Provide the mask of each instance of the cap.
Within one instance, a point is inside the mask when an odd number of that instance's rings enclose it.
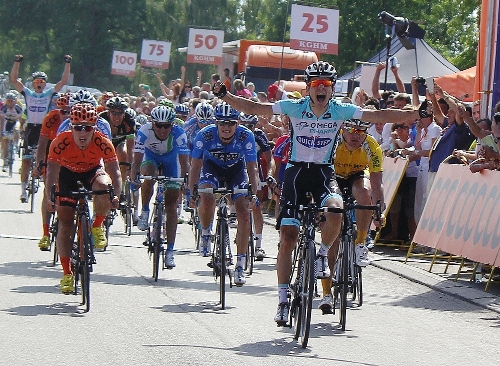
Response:
[[[298,91],[287,92],[287,97],[290,99],[298,99],[302,98],[302,94]]]
[[[267,90],[268,94],[268,99],[274,99],[277,91],[279,89],[278,85],[274,84],[271,84],[268,88]]]
[[[149,85],[143,85],[142,88],[148,91],[150,90],[150,89]]]

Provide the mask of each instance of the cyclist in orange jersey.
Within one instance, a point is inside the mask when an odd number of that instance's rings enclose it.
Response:
[[[43,121],[38,144],[36,161],[38,166],[33,169],[33,175],[36,177],[42,175],[45,177],[45,169],[42,169],[46,164],[48,149],[52,140],[54,140],[57,134],[57,131],[60,125],[68,116],[70,108],[69,105],[70,93],[60,94],[57,100],[57,109],[52,110],[45,116]],[[41,210],[42,214],[42,220],[43,234],[38,244],[40,250],[45,251],[49,250],[50,246],[49,230],[51,213],[47,209],[46,199],[44,193],[42,200]]]
[[[121,192],[121,175],[115,150],[110,140],[94,129],[97,119],[95,107],[89,104],[76,104],[70,111],[71,130],[59,134],[52,142],[49,149],[46,179],[46,186],[51,187],[57,183],[60,195],[56,207],[51,196],[51,188],[45,191],[48,210],[53,212],[56,208],[59,220],[58,234],[56,240],[61,263],[63,270],[63,277],[60,284],[61,292],[70,294],[74,289],[74,278],[71,268],[70,262],[76,202],[71,196],[69,192],[78,190],[78,181],[82,182],[86,190],[106,190],[111,183],[115,193]],[[102,227],[102,223],[108,214],[111,207],[118,208],[119,200],[115,194],[111,203],[108,195],[95,195],[93,199],[95,218],[92,224],[91,232],[93,237],[94,247],[100,249],[106,246],[106,237]],[[102,160],[104,166],[100,165]]]

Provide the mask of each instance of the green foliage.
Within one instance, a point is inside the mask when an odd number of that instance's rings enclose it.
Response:
[[[11,71],[14,54],[21,53],[26,57],[20,68],[20,77],[27,79],[34,70],[46,71],[51,82],[58,82],[64,66],[63,54],[73,55],[72,72],[74,76],[74,84],[136,94],[139,82],[149,84],[156,95],[160,93],[154,74],[159,71],[165,81],[179,77],[181,65],[187,66],[186,79],[194,83],[197,70],[202,70],[205,81],[216,69],[214,65],[186,64],[186,53],[178,52],[178,48],[187,46],[189,27],[221,29],[225,31],[225,42],[244,38],[278,41],[289,40],[291,1],[285,0],[167,0],[75,0],[71,1],[55,0],[24,0],[9,3],[9,9],[0,13],[0,71]],[[438,2],[430,2],[423,0],[400,0],[396,2],[384,0],[309,0],[303,5],[320,6],[339,9],[340,15],[339,40],[339,55],[322,55],[323,59],[334,62],[340,74],[351,70],[356,60],[366,60],[385,46],[385,28],[376,15],[384,10],[396,16],[402,16],[418,22],[426,31],[426,41],[459,68],[464,69],[475,64],[478,39],[478,0],[442,0]],[[110,74],[112,50],[119,50],[140,53],[143,39],[155,39],[173,42],[169,70],[160,70],[137,67],[136,77],[131,78]]]

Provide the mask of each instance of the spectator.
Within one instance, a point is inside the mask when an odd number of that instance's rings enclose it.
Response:
[[[249,82],[248,84],[247,82],[247,88],[250,92],[252,95],[252,97],[257,97],[257,93],[255,91],[255,86],[253,82]]]
[[[264,103],[268,102],[268,98],[266,93],[264,92],[258,92],[257,94],[257,98],[259,102]]]
[[[222,71],[224,71],[224,78],[223,82],[227,89],[229,91],[233,90],[232,87],[233,85],[232,80],[230,76],[230,72],[229,68],[226,68]],[[215,81],[214,82],[215,84]]]
[[[248,99],[252,98],[252,95],[250,91],[246,88],[241,79],[235,79],[233,83],[235,92],[237,96],[240,96]]]
[[[380,101],[380,109],[390,108],[390,104],[388,103],[389,97],[393,92],[391,91],[385,94],[381,95],[379,90],[380,84],[380,72],[386,68],[386,62],[381,62],[376,66],[376,70],[372,82],[372,96]],[[405,89],[404,84],[399,76],[398,71],[399,66],[395,66],[390,68],[393,73],[395,78],[397,90],[400,93],[404,93]]]
[[[140,96],[143,96],[147,98],[152,97],[153,97],[152,92],[151,94],[149,85],[145,84],[139,84]]]
[[[268,87],[267,92],[267,97],[269,102],[272,102],[284,99],[287,99],[286,93],[276,84],[272,84]]]

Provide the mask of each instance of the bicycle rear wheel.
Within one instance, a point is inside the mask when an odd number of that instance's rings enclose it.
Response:
[[[131,190],[130,185],[130,181],[127,179],[125,182],[125,189],[124,187],[125,192],[126,204],[125,211],[125,215],[124,219],[125,223],[125,228],[124,230],[126,235],[129,236],[131,235],[131,229],[133,225],[133,219],[132,215],[133,207],[133,199]]]
[[[153,243],[154,247],[153,256],[153,277],[155,282],[159,281],[158,280],[160,263],[162,240],[162,228],[163,208],[161,204],[160,204],[155,207],[156,213],[156,221],[153,223],[154,227],[154,232]]]
[[[245,270],[247,270],[249,275],[252,275],[255,259],[255,237],[253,229],[253,216],[254,215],[250,214],[250,232],[247,249],[245,261]]]
[[[362,267],[355,265],[354,266],[353,286],[354,288],[353,297],[353,301],[357,300],[358,307],[362,306],[363,302],[362,280]]]

